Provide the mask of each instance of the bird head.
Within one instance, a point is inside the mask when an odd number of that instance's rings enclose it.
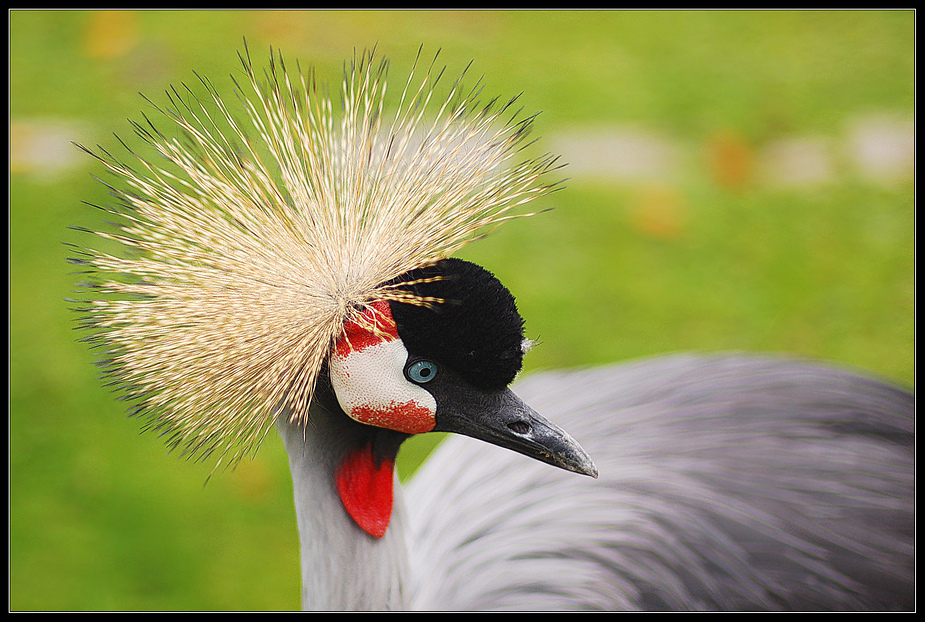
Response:
[[[392,285],[413,295],[408,303],[399,300],[374,302],[355,320],[348,323],[329,359],[330,382],[343,411],[357,422],[410,435],[434,431],[464,434],[571,471],[596,477],[597,472],[589,456],[567,433],[531,409],[508,388],[521,369],[523,356],[530,346],[513,296],[495,276],[477,264],[450,258],[410,272],[395,281]],[[339,468],[339,488],[344,504],[359,525],[374,536],[383,534],[391,511],[390,481],[389,458],[358,447]],[[379,470],[384,471],[370,495],[370,484]],[[357,487],[358,479],[368,484]],[[356,498],[365,492],[367,499]]]

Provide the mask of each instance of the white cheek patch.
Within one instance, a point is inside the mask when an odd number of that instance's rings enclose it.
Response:
[[[398,335],[387,303],[375,303],[366,320],[378,327],[375,331],[355,323],[348,327],[344,337],[339,341],[330,359],[330,378],[340,405],[350,417],[362,423],[411,434],[431,431],[435,425],[436,401],[429,392],[407,380],[403,372],[408,353]]]

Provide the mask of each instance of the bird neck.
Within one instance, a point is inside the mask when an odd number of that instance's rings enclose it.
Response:
[[[405,541],[405,506],[392,464],[404,435],[357,423],[344,414],[326,382],[320,382],[305,425],[289,422],[285,416],[278,417],[277,425],[288,455],[293,482],[296,513],[301,545],[302,603],[304,610],[379,610],[408,608],[408,556]],[[383,508],[384,484],[390,493],[389,516],[383,534],[371,535],[354,516],[357,509],[345,507],[351,503],[362,505],[368,501]]]

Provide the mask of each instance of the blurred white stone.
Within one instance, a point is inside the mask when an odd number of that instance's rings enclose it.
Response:
[[[825,139],[818,137],[801,136],[784,138],[772,142],[764,148],[759,158],[759,173],[765,182],[782,187],[806,187],[830,182],[835,177],[829,142]]]
[[[674,142],[655,132],[631,127],[603,127],[599,128],[580,128],[552,137],[548,142],[549,152],[561,155],[561,161],[567,163],[567,175],[578,177],[605,177],[619,181],[634,180],[665,180],[675,175],[678,167],[679,148]]]
[[[10,173],[24,173],[47,179],[56,177],[79,165],[85,154],[72,143],[85,140],[86,130],[81,124],[55,119],[33,120],[13,119],[10,123]]]
[[[915,148],[914,125],[912,121],[889,116],[884,114],[858,118],[849,124],[846,142],[846,153],[857,169],[858,173],[867,178],[883,182],[889,182],[912,176],[914,169]]]

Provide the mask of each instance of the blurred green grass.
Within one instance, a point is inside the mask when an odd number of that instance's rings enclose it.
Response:
[[[63,243],[75,241],[66,227],[93,217],[82,203],[106,201],[93,161],[79,156],[67,140],[114,147],[113,133],[132,138],[127,120],[150,110],[138,91],[158,102],[169,84],[195,81],[194,69],[228,92],[244,36],[256,60],[272,46],[337,80],[343,59],[372,44],[393,59],[393,76],[403,76],[420,45],[440,53],[452,76],[474,58],[473,77],[484,75],[486,94],[517,95],[526,112],[540,111],[537,150],[563,145],[578,161],[587,145],[577,139],[631,129],[667,139],[676,151],[664,174],[629,178],[604,157],[600,169],[566,168],[567,186],[538,205],[554,210],[502,228],[463,253],[493,270],[516,294],[530,334],[541,343],[528,357],[527,369],[589,365],[684,350],[782,351],[862,368],[910,385],[914,382],[914,180],[911,167],[874,179],[855,166],[848,149],[857,118],[885,117],[911,123],[914,107],[914,15],[911,11],[765,12],[479,12],[151,12],[15,11],[10,13],[10,608],[14,610],[292,609],[299,606],[298,547],[286,458],[277,439],[270,437],[254,460],[209,479],[211,466],[169,457],[157,437],[143,434],[96,378],[92,355],[78,342],[65,300],[76,282]],[[821,139],[832,159],[828,176],[813,183],[775,184],[762,174],[763,155],[778,141],[794,136]],[[429,440],[403,450],[402,474],[410,472]]]

